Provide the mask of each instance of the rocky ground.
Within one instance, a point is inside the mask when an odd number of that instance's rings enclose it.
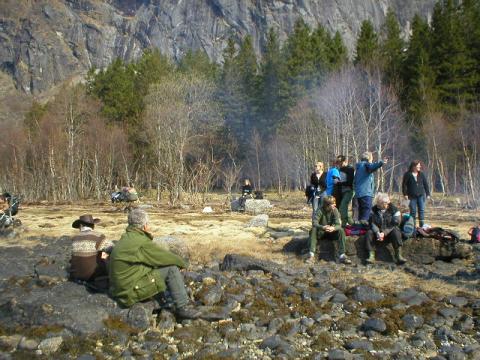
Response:
[[[148,302],[123,310],[106,294],[93,292],[83,285],[68,281],[65,268],[68,263],[70,236],[41,236],[33,230],[14,233],[6,232],[0,259],[0,359],[52,358],[59,359],[288,359],[304,358],[321,359],[480,359],[480,302],[479,291],[480,269],[480,247],[461,242],[447,254],[440,244],[413,239],[406,247],[409,261],[405,266],[396,266],[390,261],[388,248],[375,265],[364,266],[359,239],[349,238],[349,253],[355,264],[347,267],[329,259],[329,244],[321,244],[317,261],[312,265],[304,264],[298,255],[305,243],[307,232],[287,221],[274,227],[276,214],[273,209],[269,219],[264,215],[258,218],[245,214],[241,217],[245,231],[277,252],[276,256],[232,253],[203,262],[193,255],[187,239],[180,236],[160,237],[156,240],[191,258],[191,266],[184,274],[191,297],[203,311],[201,320],[177,320],[169,307],[168,296],[164,304]],[[60,224],[55,223],[49,228],[51,233]]]

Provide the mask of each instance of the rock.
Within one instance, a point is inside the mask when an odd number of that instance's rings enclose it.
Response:
[[[347,348],[349,350],[359,349],[362,350],[369,351],[373,350],[373,345],[370,341],[366,340],[352,340],[345,343],[345,348]]]
[[[247,199],[245,203],[245,212],[254,214],[255,215],[261,214],[265,214],[270,211],[270,210],[273,206],[271,204],[269,200],[264,199],[260,200],[252,199]]]
[[[171,312],[166,310],[162,310],[159,315],[157,321],[157,328],[166,332],[169,332],[173,330],[176,323],[176,321],[175,317]]]
[[[63,338],[61,337],[51,337],[53,338],[49,338],[42,340],[38,346],[38,349],[42,351],[42,353],[47,354],[52,354],[58,351],[63,342]]]
[[[190,257],[190,251],[185,241],[172,236],[167,235],[169,236],[155,237],[153,240],[154,243],[178,255],[183,258],[188,260]]]
[[[223,295],[223,291],[221,287],[219,286],[212,286],[212,287],[202,290],[199,295],[198,298],[204,305],[208,305],[209,306],[217,304],[221,299]]]
[[[351,291],[352,293],[352,298],[357,301],[364,302],[376,302],[382,300],[384,297],[384,295],[373,288],[368,286],[362,285],[354,287]]]
[[[280,266],[276,263],[265,260],[261,260],[253,258],[252,257],[233,254],[226,254],[219,268],[223,271],[238,271],[261,270],[268,273],[275,272]]]
[[[151,323],[153,318],[152,315],[152,309],[148,308],[141,303],[137,303],[132,306],[127,312],[126,321],[130,326],[141,331],[147,330]]]
[[[438,310],[438,313],[442,316],[447,319],[457,319],[461,316],[461,312],[458,309],[454,308],[443,308]]]
[[[27,337],[22,337],[18,345],[18,349],[23,350],[36,350],[39,344],[36,340],[30,339],[25,338]]]
[[[362,326],[363,330],[372,330],[376,332],[381,332],[379,333],[385,332],[387,328],[385,323],[383,319],[377,318],[370,318],[364,322]]]
[[[213,213],[213,209],[209,206],[205,207],[204,208],[202,211],[202,213]]]
[[[471,317],[467,315],[463,315],[459,320],[455,322],[453,328],[462,332],[467,333],[474,329],[475,325],[472,317]]]
[[[457,307],[463,307],[468,304],[468,300],[466,298],[462,297],[455,296],[451,296],[446,298],[447,303]]]
[[[10,351],[16,349],[23,337],[22,336],[17,334],[18,335],[4,336],[0,336],[0,348]]]
[[[420,305],[428,301],[429,299],[423,292],[419,292],[414,289],[410,288],[404,290],[400,292],[396,295],[401,301],[409,305],[410,306],[416,305]]]
[[[268,215],[264,214],[261,214],[256,216],[248,222],[248,223],[244,226],[248,228],[251,227],[267,227],[268,225],[268,219],[269,219]]]
[[[331,349],[333,350],[329,350],[328,353],[327,359],[330,360],[349,360],[353,359],[353,355],[343,350],[337,349]]]
[[[412,314],[406,314],[406,315],[402,317],[402,319],[405,330],[409,331],[413,331],[418,328],[422,327],[424,321],[423,317],[418,315]]]

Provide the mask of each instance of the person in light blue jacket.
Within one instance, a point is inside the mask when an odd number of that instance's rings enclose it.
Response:
[[[334,194],[335,185],[340,181],[340,173],[338,167],[338,163],[336,159],[332,162],[332,166],[328,171],[326,177],[326,184],[327,186],[326,191],[326,195],[329,196],[333,196]]]
[[[361,161],[356,164],[354,183],[355,196],[358,202],[358,221],[366,223],[369,219],[372,207],[372,201],[375,193],[374,186],[374,177],[373,173],[381,167],[388,161],[386,158],[377,162],[372,162],[373,158],[372,152],[367,151],[362,154]]]

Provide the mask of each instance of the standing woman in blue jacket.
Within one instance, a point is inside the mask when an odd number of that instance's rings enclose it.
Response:
[[[421,164],[419,160],[415,160],[411,162],[408,171],[404,174],[402,184],[402,191],[405,198],[409,200],[410,215],[416,220],[416,213],[418,208],[419,227],[423,227],[424,223],[425,204],[426,200],[430,198],[430,191],[427,180],[424,174],[421,170]]]
[[[362,154],[361,161],[356,164],[354,180],[354,184],[355,198],[357,198],[358,204],[358,222],[367,223],[369,219],[372,207],[372,202],[374,195],[374,177],[373,173],[388,162],[386,158],[377,162],[372,162],[373,158],[372,152],[367,151]]]

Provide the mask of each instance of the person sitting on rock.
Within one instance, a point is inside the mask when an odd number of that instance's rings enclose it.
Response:
[[[244,212],[247,198],[253,198],[253,188],[251,184],[249,179],[248,178],[244,180],[244,184],[242,187],[242,193],[240,198],[239,201],[240,210]]]
[[[382,193],[377,193],[375,200],[375,205],[372,209],[369,221],[369,227],[370,227],[365,236],[366,246],[369,255],[366,261],[371,264],[375,262],[375,245],[381,242],[386,243],[391,242],[394,249],[394,257],[397,264],[403,264],[407,261],[402,256],[402,234],[399,227],[401,222],[401,213],[390,201],[388,194]]]
[[[345,245],[346,235],[341,225],[340,214],[336,207],[335,197],[331,196],[326,196],[323,200],[322,206],[318,210],[314,219],[312,229],[310,235],[309,252],[307,257],[308,261],[314,258],[317,243],[317,239],[327,239],[334,240],[338,243],[339,260],[341,263],[350,264],[351,262],[345,254]]]
[[[201,317],[201,312],[194,308],[189,302],[182,274],[180,273],[179,268],[185,268],[187,265],[185,261],[177,255],[155,244],[149,231],[148,216],[143,209],[132,209],[128,216],[128,227],[112,251],[109,264],[110,286],[111,295],[123,306],[130,307],[136,303],[153,298],[168,289],[173,299],[177,316],[184,319],[194,319]]]
[[[95,284],[95,281],[103,277],[105,282],[108,278],[107,263],[108,257],[114,244],[107,239],[104,235],[94,231],[95,224],[99,223],[101,219],[94,219],[91,214],[80,215],[80,217],[71,224],[73,228],[79,229],[79,233],[72,238],[72,255],[70,261],[70,276],[72,280],[77,280],[89,282]]]

